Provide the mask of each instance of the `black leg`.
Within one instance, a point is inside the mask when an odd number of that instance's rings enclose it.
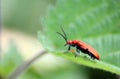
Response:
[[[70,44],[68,47],[68,50],[63,53],[65,53],[69,52],[71,48]]]
[[[94,60],[95,59],[93,55],[90,53],[89,54],[92,60],[93,59]]]
[[[69,44],[68,51],[70,51],[71,47]]]

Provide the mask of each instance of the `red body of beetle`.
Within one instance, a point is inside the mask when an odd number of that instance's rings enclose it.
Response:
[[[71,41],[67,41],[66,44],[66,45],[70,45],[74,47],[76,47],[76,51],[79,52],[80,49],[83,53],[85,53],[91,56],[91,58],[93,58],[94,60],[94,58],[99,60],[100,58],[98,52],[93,48],[89,45],[81,41],[77,40],[69,40]],[[70,49],[69,48],[69,50],[70,50]]]
[[[66,45],[68,45],[68,50],[70,50],[71,47],[76,47],[76,53],[75,53],[75,58],[78,55],[78,53],[80,53],[81,50],[83,53],[87,54],[92,57],[91,58],[99,60],[100,58],[98,52],[93,48],[91,46],[81,41],[78,40],[71,40],[69,41],[67,39],[66,33],[64,31],[63,28],[61,27],[63,34],[61,34],[61,33],[57,32],[59,35],[61,35],[65,40],[66,41],[65,47]],[[65,34],[63,35],[63,34]]]

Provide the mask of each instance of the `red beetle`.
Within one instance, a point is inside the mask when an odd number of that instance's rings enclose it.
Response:
[[[80,52],[81,51],[84,53],[89,55],[92,59],[96,59],[99,60],[100,58],[98,52],[93,48],[89,45],[84,42],[83,42],[79,40],[72,40],[68,41],[67,38],[66,34],[63,29],[61,26],[61,29],[63,33],[62,35],[60,32],[57,32],[58,34],[64,38],[66,42],[65,46],[68,45],[68,50],[69,52],[71,47],[75,47],[76,49],[75,58]]]

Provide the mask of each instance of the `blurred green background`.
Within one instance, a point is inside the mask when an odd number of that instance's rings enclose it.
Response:
[[[41,17],[45,17],[47,14],[47,8],[51,5],[55,6],[56,4],[56,0],[2,0],[2,4],[3,22],[3,29],[4,29],[3,33],[7,31],[8,33],[8,34],[12,32],[17,34],[16,31],[19,32],[24,35],[29,36],[31,37],[29,38],[35,38],[37,41],[37,31],[42,30],[43,30],[41,20],[40,22]],[[80,65],[74,63],[64,59],[58,57],[52,56],[53,57],[51,60],[51,56],[46,56],[46,55],[41,58],[39,59],[35,62],[24,72],[17,78],[20,79],[120,79],[120,77],[117,75],[104,71],[87,67]],[[6,78],[7,77],[12,73],[14,69],[18,66],[24,61],[27,60],[24,58],[28,56],[28,54],[21,54],[22,52],[20,48],[17,45],[16,41],[13,40],[11,43],[11,39],[9,43],[5,48],[2,53],[3,53],[2,59],[0,63],[0,79]],[[2,35],[3,39],[4,41],[4,37]],[[32,53],[26,52],[27,53],[31,54]],[[20,38],[22,39],[24,40],[24,38]],[[25,50],[29,50],[31,49],[27,49]],[[15,38],[17,38],[20,36],[18,35],[19,36]],[[34,50],[33,53],[35,53]],[[43,58],[42,62],[41,60]],[[5,44],[7,43],[2,43]],[[21,46],[24,47],[26,46]],[[8,50],[5,49],[7,48]],[[62,3],[61,5],[63,5]],[[17,40],[19,40],[18,38]],[[26,38],[25,40],[27,40]],[[22,42],[24,43],[26,42]],[[33,42],[34,44],[34,41]],[[24,55],[26,56],[23,56]]]
[[[45,16],[46,14],[47,9],[48,5],[53,5],[55,4],[55,0],[30,0],[29,1],[27,0],[19,1],[21,0],[10,0],[12,1],[6,0],[2,0],[3,6],[2,5],[3,9],[2,8],[3,12],[4,18],[3,16],[4,22],[4,27],[6,27],[10,29],[16,29],[25,32],[29,34],[35,35],[37,30],[40,30],[41,29],[40,16]]]

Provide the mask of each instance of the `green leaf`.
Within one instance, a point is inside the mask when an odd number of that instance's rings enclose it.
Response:
[[[4,77],[9,75],[14,69],[15,68],[23,62],[21,55],[20,55],[16,45],[14,41],[12,39],[12,42],[11,40],[8,48],[8,51],[5,53],[3,58],[0,62],[0,74],[4,76]]]
[[[120,38],[120,1],[118,0],[100,0],[102,1],[94,0],[57,0],[56,6],[55,7],[51,6],[49,7],[47,17],[46,16],[43,20],[42,18],[43,28],[44,29],[43,31],[45,35],[41,34],[38,34],[39,36],[43,35],[46,39],[42,40],[41,37],[38,38],[41,39],[44,47],[46,46],[48,47],[47,50],[51,51],[50,48],[53,47],[52,53],[56,55],[56,53],[54,52],[57,52],[57,55],[62,56],[63,56],[74,62],[85,65],[86,66],[97,68],[108,71],[113,73],[120,74],[120,61],[119,63],[120,57],[120,42],[119,44]],[[68,49],[63,46],[65,43],[64,39],[55,33],[57,32],[61,32],[60,26],[62,25],[67,35],[68,39],[72,40],[74,39],[78,39],[83,41],[87,43],[97,50],[99,52],[100,56],[100,61],[95,62],[93,63],[90,58],[88,59],[87,59],[82,55],[76,59],[73,54],[72,56],[68,54],[58,53],[60,51],[67,50]],[[50,44],[46,42],[50,42],[52,44]]]
[[[108,71],[113,73],[120,74],[120,68],[116,66],[110,64],[106,62],[97,60],[93,60],[86,57],[80,56],[75,58],[73,55],[74,54],[66,54],[68,55],[58,52],[60,53],[56,52],[58,53],[55,53],[55,55],[64,57],[65,58],[77,63],[82,65],[94,68],[96,68]]]

